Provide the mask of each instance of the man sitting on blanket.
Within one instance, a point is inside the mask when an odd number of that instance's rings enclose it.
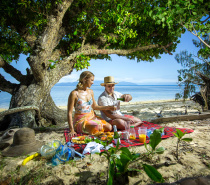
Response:
[[[122,114],[120,111],[120,101],[118,102],[117,111],[113,111],[105,110],[101,111],[101,115],[103,119],[104,119],[108,122],[113,125],[116,125],[118,129],[123,130],[125,129],[127,125],[133,125],[135,128],[143,123],[139,118],[129,115]],[[100,83],[102,84],[100,85],[105,87],[105,91],[99,96],[98,101],[98,105],[103,106],[109,106],[113,105],[117,98],[124,98],[125,102],[128,102],[132,100],[132,96],[129,94],[123,94],[114,90],[116,82],[114,82],[114,77],[110,76],[106,76],[108,77],[104,77],[104,83]]]

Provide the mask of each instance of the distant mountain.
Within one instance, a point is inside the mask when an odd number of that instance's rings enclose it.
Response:
[[[123,82],[119,82],[118,85],[138,85],[138,84],[130,82],[126,82],[122,81]]]
[[[57,83],[56,86],[76,86],[78,82],[69,82],[67,83]],[[139,85],[134,83],[128,82],[120,82],[117,84],[121,86],[128,85]],[[104,82],[102,81],[94,81],[94,82],[93,86],[97,86],[101,84],[102,83]]]

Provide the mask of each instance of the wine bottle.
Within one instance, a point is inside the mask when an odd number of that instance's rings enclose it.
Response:
[[[125,101],[125,100],[124,96],[123,98],[117,98],[117,100],[124,101]]]
[[[118,139],[120,137],[117,131],[117,129],[116,125],[113,125],[114,131],[114,139]]]

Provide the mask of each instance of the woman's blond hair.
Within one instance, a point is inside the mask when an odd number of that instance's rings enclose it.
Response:
[[[91,72],[89,71],[85,71],[81,73],[80,76],[79,81],[76,87],[76,89],[82,89],[84,85],[85,81],[86,80],[92,77],[93,76],[94,78],[94,74]]]

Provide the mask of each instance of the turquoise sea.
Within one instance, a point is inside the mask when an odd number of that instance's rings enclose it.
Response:
[[[115,90],[120,92],[124,94],[124,93],[131,94],[133,98],[131,102],[143,101],[162,100],[166,100],[175,99],[175,94],[180,92],[181,90],[179,86],[177,85],[126,85],[120,86],[122,85],[115,85]],[[56,85],[52,88],[51,93],[51,95],[57,106],[66,106],[67,104],[68,97],[70,92],[75,89],[75,85],[73,86],[64,86]],[[0,92],[0,108],[9,108],[9,104],[11,96],[10,94],[4,92]],[[103,87],[99,85],[94,85],[90,88],[94,91],[94,96],[96,100],[96,102],[100,94],[104,91],[104,87]]]

